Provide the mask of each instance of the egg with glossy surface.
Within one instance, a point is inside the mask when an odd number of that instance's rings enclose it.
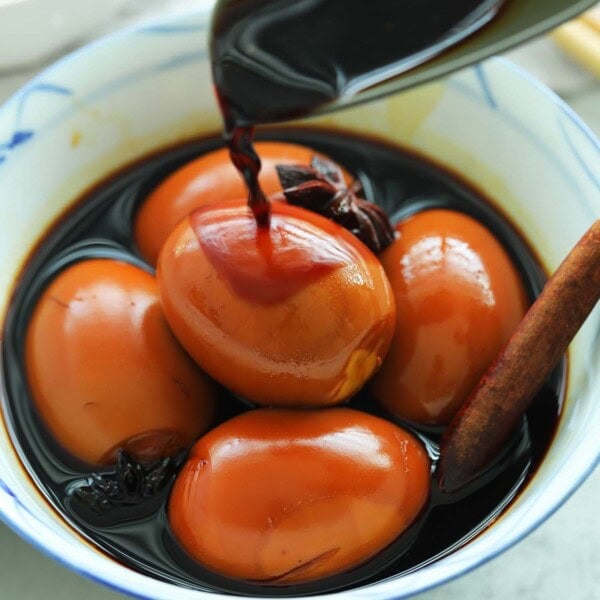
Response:
[[[247,412],[215,428],[198,441],[174,484],[168,507],[169,523],[177,539],[191,556],[206,567],[229,577],[279,585],[310,581],[345,571],[366,561],[401,535],[419,515],[429,496],[430,461],[421,443],[404,429],[377,417],[347,408],[316,410],[263,409]]]
[[[124,262],[106,259],[94,259],[77,262],[63,271],[51,282],[38,300],[27,329],[25,343],[25,361],[29,385],[34,404],[43,422],[59,444],[78,459],[93,464],[110,464],[115,461],[117,450],[123,448],[138,460],[150,461],[173,454],[191,445],[212,423],[215,409],[215,386],[184,352],[169,330],[160,307],[155,278],[140,268]]]
[[[397,309],[397,322],[393,342],[385,362],[370,384],[370,390],[384,407],[398,417],[423,424],[443,424],[449,421],[504,345],[525,314],[527,303],[523,284],[518,272],[504,248],[486,227],[469,216],[455,211],[438,209],[422,211],[397,225],[399,238],[379,256],[392,286]]]
[[[162,303],[169,325],[183,346],[204,370],[230,390],[258,404],[280,406],[323,406],[342,402],[356,393],[380,365],[389,347],[395,320],[394,303],[387,278],[377,258],[349,232],[333,222],[309,211],[282,203],[272,203],[270,226],[260,227],[245,203],[233,202],[200,209],[182,221],[166,242],[160,256],[157,274]]]
[[[161,247],[177,223],[195,209],[224,200],[247,199],[248,192],[242,177],[233,164],[227,148],[221,148],[205,154],[183,166],[168,177],[153,190],[141,205],[134,222],[134,237],[140,253],[151,264],[156,264]],[[268,196],[282,191],[275,165],[310,165],[314,157],[324,156],[310,148],[296,144],[281,142],[256,142],[254,146],[262,165],[259,175],[259,183],[264,194]],[[347,174],[347,182],[351,179]]]

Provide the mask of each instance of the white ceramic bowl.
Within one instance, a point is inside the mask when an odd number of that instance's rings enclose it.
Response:
[[[95,43],[66,58],[37,77],[5,104],[0,113],[0,307],[5,311],[13,284],[31,248],[46,229],[84,190],[119,167],[157,149],[219,129],[220,121],[212,94],[206,51],[206,14],[197,13],[125,31]],[[569,248],[600,213],[600,147],[588,130],[561,101],[505,61],[495,60],[407,94],[318,119],[313,122],[377,135],[416,150],[457,171],[496,200],[530,240],[549,269],[555,268]],[[600,393],[599,311],[594,312],[572,346],[566,405],[552,448],[524,492],[493,525],[462,549],[412,574],[339,594],[345,598],[402,598],[458,576],[498,554],[528,534],[564,502],[596,465],[600,452],[600,403],[595,399]],[[216,597],[157,581],[124,567],[82,540],[44,500],[22,468],[5,427],[0,429],[0,513],[4,521],[32,543],[75,570],[115,588],[143,598],[177,600]]]

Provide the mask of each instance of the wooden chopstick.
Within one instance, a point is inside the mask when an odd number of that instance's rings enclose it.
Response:
[[[581,15],[580,19],[588,25],[600,33],[600,5],[595,8]]]
[[[564,51],[568,55],[577,61],[600,79],[600,7],[596,7],[578,18],[559,27],[552,34],[552,38]]]

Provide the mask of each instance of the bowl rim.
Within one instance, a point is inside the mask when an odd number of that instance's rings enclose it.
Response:
[[[457,579],[496,557],[525,538],[556,512],[577,490],[594,471],[600,463],[600,447],[594,456],[590,456],[584,468],[580,468],[576,477],[553,498],[539,515],[518,531],[507,536],[490,552],[469,561],[463,561],[460,566],[451,573],[442,570],[432,573],[436,563],[424,567],[421,571],[427,570],[430,576],[398,594],[380,587],[390,588],[394,581],[384,581],[347,591],[308,596],[307,600],[322,598],[331,599],[342,594],[373,598],[406,598]],[[40,521],[41,528],[30,528],[26,520],[15,518],[5,508],[1,498],[18,501],[15,494],[0,481],[0,521],[38,550],[69,569],[89,579],[121,593],[144,600],[152,600],[164,597],[151,593],[141,594],[123,581],[117,583],[109,576],[80,565],[72,554],[65,556],[60,547],[45,535],[53,527]],[[147,28],[171,24],[190,17],[207,16],[214,0],[200,0],[200,6],[193,10],[163,15],[134,24],[102,36],[67,54],[39,72],[0,104],[0,112],[17,99],[24,89],[42,83],[72,61],[85,60],[86,55],[96,48],[102,46],[109,46],[118,40],[132,36]],[[587,140],[600,156],[600,141],[582,119],[564,100],[522,68],[502,57],[494,57],[484,62],[498,65],[516,79],[540,92],[546,100],[561,112]],[[197,598],[215,599],[236,597],[226,594],[194,590]],[[140,576],[153,583],[177,587],[172,584],[165,584],[145,575],[135,572]],[[115,560],[114,562],[124,569],[129,569]],[[101,551],[102,558],[112,560]],[[466,67],[465,71],[474,67]]]

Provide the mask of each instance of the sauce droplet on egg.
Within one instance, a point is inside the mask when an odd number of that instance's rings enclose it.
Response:
[[[359,254],[342,239],[338,239],[340,230],[319,219],[317,227],[311,223],[311,213],[283,205],[273,212],[269,228],[259,227],[249,208],[240,208],[239,203],[234,203],[228,208],[222,205],[213,210],[200,210],[189,215],[190,224],[202,249],[214,267],[229,283],[237,294],[254,302],[271,303],[284,301],[334,270],[352,266],[353,262],[360,259]]]

